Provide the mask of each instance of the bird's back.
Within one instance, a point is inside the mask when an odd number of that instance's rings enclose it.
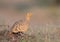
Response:
[[[19,32],[23,32],[27,31],[27,29],[28,25],[25,23],[21,21],[17,21],[16,23],[15,21],[15,25],[14,23],[12,27],[12,32],[16,32],[14,33]]]

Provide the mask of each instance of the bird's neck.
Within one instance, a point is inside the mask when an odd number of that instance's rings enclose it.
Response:
[[[26,17],[26,18],[25,22],[28,23],[30,22],[30,17]]]

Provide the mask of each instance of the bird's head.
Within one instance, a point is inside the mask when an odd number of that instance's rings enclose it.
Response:
[[[32,13],[26,13],[28,14],[25,16],[30,17],[32,16]]]
[[[27,21],[29,21],[32,15],[32,13],[27,13],[26,16]]]

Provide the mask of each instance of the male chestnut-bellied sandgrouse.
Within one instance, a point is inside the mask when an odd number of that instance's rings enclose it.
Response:
[[[27,31],[30,19],[30,18],[32,15],[32,13],[27,13],[26,15],[26,19],[24,23],[22,20],[16,22],[12,27],[12,32],[15,33],[21,33],[22,32],[23,33]]]

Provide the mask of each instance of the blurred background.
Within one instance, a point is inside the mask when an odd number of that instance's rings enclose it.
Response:
[[[5,30],[5,29],[9,30],[15,22],[20,20],[24,20],[25,18],[26,13],[27,13],[31,12],[32,14],[32,16],[30,22],[28,31],[25,33],[28,33],[30,35],[35,35],[36,37],[36,42],[60,42],[60,31],[59,33],[60,29],[60,0],[0,0],[0,31]]]

